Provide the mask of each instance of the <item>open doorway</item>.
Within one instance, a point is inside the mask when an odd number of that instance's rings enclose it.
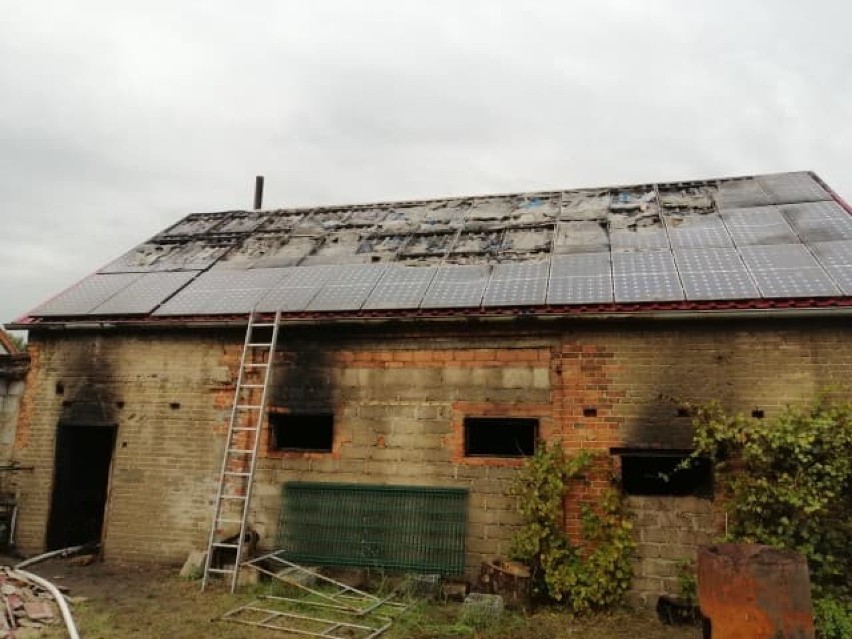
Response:
[[[47,549],[52,550],[101,540],[107,497],[110,469],[116,437],[116,428],[112,426],[91,426],[58,424],[54,476],[54,484],[47,536]]]

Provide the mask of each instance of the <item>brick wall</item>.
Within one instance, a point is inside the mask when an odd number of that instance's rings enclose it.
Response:
[[[822,320],[776,321],[733,322],[516,324],[437,325],[413,331],[398,327],[284,328],[276,361],[271,402],[277,411],[332,410],[336,416],[333,452],[296,454],[273,451],[263,439],[251,516],[266,546],[275,539],[281,484],[287,480],[300,480],[463,486],[471,490],[467,566],[473,573],[481,560],[505,553],[516,524],[515,505],[507,492],[518,463],[514,460],[464,458],[462,443],[463,416],[539,417],[543,436],[562,439],[567,450],[603,450],[622,445],[683,446],[690,440],[689,418],[678,417],[667,395],[697,401],[715,398],[738,410],[762,409],[769,415],[852,373],[852,341],[845,325]],[[185,332],[31,334],[33,365],[19,423],[16,458],[36,466],[34,474],[19,479],[25,498],[18,535],[25,551],[41,549],[48,515],[56,423],[84,395],[96,395],[118,425],[105,542],[107,558],[180,561],[190,548],[204,545],[242,337],[240,331]],[[632,499],[640,516],[637,585],[646,594],[671,585],[658,558],[645,530],[679,528],[680,513],[693,514],[684,501],[673,498],[643,503]],[[592,498],[609,483],[603,472],[594,472],[588,485],[566,497],[566,528],[576,537],[578,501]],[[665,522],[651,523],[650,510],[674,512]],[[693,553],[691,542],[683,541],[683,554]]]
[[[24,384],[23,380],[0,378],[0,463],[7,461],[11,458],[15,436],[20,401],[24,390]]]

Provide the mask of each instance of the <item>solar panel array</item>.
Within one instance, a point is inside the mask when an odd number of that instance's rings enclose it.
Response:
[[[560,206],[558,197],[460,200],[445,204],[413,203],[394,209],[386,205],[317,212],[313,217],[299,212],[243,212],[191,215],[29,313],[35,317],[128,316],[154,315],[159,317],[243,314],[251,311],[316,312],[377,311],[407,309],[458,309],[781,298],[807,298],[852,295],[852,217],[809,173],[791,173],[721,181],[657,202],[652,188],[644,187],[618,197],[619,189],[597,195],[593,202],[581,193],[565,192]],[[409,246],[428,246],[428,238],[441,238],[440,250],[368,253],[360,263],[293,265],[302,258],[282,259],[289,245],[323,243],[323,233],[341,227],[346,219],[357,245],[360,231],[382,223],[408,229],[427,223],[429,233]],[[549,250],[537,244],[526,253],[505,247],[526,240],[524,228],[537,237],[552,238]],[[253,240],[253,253],[233,259],[238,246],[246,246],[238,234]],[[460,220],[469,214],[483,229],[466,231]],[[469,245],[480,251],[483,263],[459,248]],[[279,240],[269,233],[278,228],[295,235]],[[371,246],[383,237],[364,230]],[[714,194],[700,201],[692,196],[697,192]],[[676,193],[680,185],[667,185],[665,194]],[[620,204],[611,214],[605,208],[611,201]]]

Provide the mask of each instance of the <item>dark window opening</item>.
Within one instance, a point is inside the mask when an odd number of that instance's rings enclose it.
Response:
[[[583,409],[583,413],[584,417],[596,417],[597,415],[597,409],[593,407],[588,407]]]
[[[295,451],[332,452],[334,428],[334,415],[329,413],[269,413],[269,420],[271,435],[271,449],[281,451],[291,450]]]
[[[622,488],[627,495],[664,496],[696,496],[709,498],[713,496],[713,469],[711,461],[706,458],[691,459],[688,465],[683,468],[682,463],[689,457],[689,453],[680,451],[633,451],[619,453],[621,457]]]
[[[754,409],[751,414],[753,418],[759,419],[763,419],[765,415],[765,414],[764,410],[760,409]]]
[[[539,419],[533,418],[503,418],[465,417],[464,422],[465,448],[465,456],[525,457],[533,455],[538,434]]]

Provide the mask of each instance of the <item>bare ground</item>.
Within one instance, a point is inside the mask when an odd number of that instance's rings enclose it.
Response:
[[[73,610],[80,632],[85,639],[130,638],[197,639],[216,637],[232,639],[258,639],[291,636],[281,632],[229,623],[216,619],[226,612],[257,597],[258,587],[233,596],[218,586],[201,593],[199,582],[179,578],[177,569],[154,566],[130,566],[100,562],[87,566],[74,566],[67,560],[51,560],[27,569],[66,588],[73,597],[85,597],[87,601],[74,604]],[[702,636],[698,628],[668,628],[647,614],[621,612],[578,620],[556,610],[544,610],[527,617],[512,613],[505,614],[499,622],[476,628],[464,624],[459,604],[437,604],[420,602],[398,617],[382,639],[446,639],[460,637],[483,639],[696,639]],[[64,632],[52,631],[43,635],[52,639],[66,636]]]

